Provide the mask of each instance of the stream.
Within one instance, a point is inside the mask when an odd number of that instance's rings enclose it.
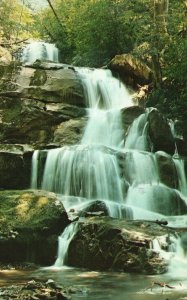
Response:
[[[131,274],[120,272],[103,272],[91,271],[66,267],[58,268],[53,268],[46,269],[38,269],[33,271],[29,270],[20,271],[12,270],[8,270],[0,271],[0,286],[12,285],[13,284],[24,283],[31,280],[39,280],[46,281],[49,279],[53,279],[57,285],[61,285],[67,287],[71,286],[75,287],[77,292],[71,295],[72,300],[86,299],[93,300],[107,300],[109,299],[122,300],[126,299],[131,300],[151,300],[155,299],[164,300],[183,300],[187,299],[187,277],[177,278],[172,277],[168,274],[152,276],[148,275]],[[169,284],[168,286],[162,287],[153,282]]]

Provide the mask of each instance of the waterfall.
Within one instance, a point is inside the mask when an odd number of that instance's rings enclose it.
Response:
[[[79,214],[97,202],[102,203],[109,216],[115,218],[138,219],[153,220],[166,219],[169,223],[171,227],[173,223],[178,224],[182,209],[187,207],[179,192],[163,184],[160,178],[158,163],[155,154],[149,152],[151,148],[148,132],[148,112],[140,115],[133,123],[127,133],[124,132],[121,117],[121,109],[133,105],[132,101],[125,86],[118,80],[114,78],[109,70],[103,70],[79,68],[75,68],[77,74],[82,81],[87,105],[88,117],[88,122],[80,144],[56,149],[44,150],[35,153],[33,157],[33,172],[32,187],[36,188],[39,187],[38,182],[40,182],[42,189],[56,192],[61,195],[64,206],[67,211],[74,210]],[[65,230],[59,238],[59,244],[58,257],[55,265],[58,266],[66,263],[66,257],[69,245],[77,229],[76,224],[71,224]],[[180,191],[186,196],[186,180],[183,166],[181,160],[175,161],[180,183]],[[117,157],[118,151],[124,155],[129,154],[125,162],[126,168],[124,175]],[[41,152],[45,151],[42,162],[38,162]],[[153,244],[160,253],[161,251],[156,240]],[[45,165],[44,171],[38,171],[39,165]],[[126,142],[122,142],[126,133]]]
[[[127,90],[123,84],[117,79],[113,77],[110,70],[91,70],[84,68],[76,68],[77,71],[82,81],[84,89],[86,101],[89,108],[89,119],[81,144],[98,144],[113,147],[117,147],[119,148],[122,144],[124,132],[122,126],[120,109],[124,107],[132,106],[133,104],[131,97],[129,95]]]
[[[118,109],[126,107],[132,106],[133,104],[132,100],[125,86],[119,80],[112,76],[111,70],[98,69],[76,68],[76,70],[80,78],[81,78],[84,90],[86,102],[87,102],[87,107],[107,110],[110,109]]]
[[[58,50],[54,44],[47,43],[39,41],[34,41],[27,45],[23,50],[21,61],[24,63],[34,63],[37,59],[42,60],[48,60],[53,62],[57,62],[59,61],[58,56]]]
[[[79,146],[59,148],[59,149],[49,150],[45,167],[42,188],[43,189],[66,195],[84,197],[88,199],[94,199],[111,200],[119,202],[122,202],[123,197],[118,165],[116,157],[106,152],[105,148],[102,152],[100,148],[90,147],[79,145]]]
[[[178,176],[179,184],[179,189],[184,196],[187,197],[187,181],[185,173],[185,167],[184,163],[185,163],[183,159],[180,159],[174,158],[174,161],[176,168]]]
[[[115,147],[119,148],[122,146],[123,136],[124,133],[122,127],[121,117],[120,110],[111,110],[105,111],[97,109],[92,109],[89,113],[89,119],[84,135],[82,139],[81,144],[88,144],[103,145],[115,148]]]
[[[120,177],[120,172],[116,156],[108,150],[107,146],[114,148],[119,148],[123,141],[123,132],[120,113],[120,109],[133,104],[129,95],[124,85],[114,78],[109,70],[91,70],[83,68],[75,68],[83,83],[85,91],[85,97],[89,106],[89,120],[83,137],[80,145],[51,150],[48,151],[42,184],[42,188],[50,191],[54,191],[66,196],[68,195],[81,197],[92,200],[114,201],[117,203],[123,203],[123,183]],[[108,209],[110,210],[114,216],[113,209]]]
[[[129,132],[126,139],[125,146],[126,149],[135,149],[148,151],[150,149],[147,132],[147,127],[148,123],[147,121],[148,113],[143,113],[145,114],[142,114],[136,119],[135,120],[130,128]]]

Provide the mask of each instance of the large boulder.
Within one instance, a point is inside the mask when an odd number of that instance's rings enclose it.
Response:
[[[0,188],[3,189],[15,189],[28,188],[30,185],[31,163],[31,161],[33,150],[30,146],[26,145],[21,145],[13,144],[15,145],[7,144],[0,144]]]
[[[58,235],[62,232],[69,222],[63,206],[54,193],[36,190],[35,191],[29,190],[18,191],[14,190],[15,191],[0,191],[0,261],[9,263],[16,262],[32,262],[44,265],[52,264],[54,262],[57,249],[57,245]]]
[[[140,85],[148,84],[152,81],[153,75],[152,71],[147,65],[137,58],[130,54],[123,54],[121,55],[117,55],[112,59],[108,65],[109,68],[113,71],[117,72],[125,83],[133,87],[137,88],[138,83]]]
[[[152,109],[149,113],[148,116],[149,128],[148,130],[149,134],[152,144],[153,149],[152,149],[154,152],[159,151],[164,151],[170,154],[174,154],[175,152],[175,141],[170,127],[166,118],[156,109]]]
[[[120,220],[116,220],[105,217],[93,217],[79,222],[77,232],[74,237],[69,246],[68,255],[68,264],[72,266],[88,268],[94,270],[115,270],[129,272],[136,272],[152,274],[165,272],[167,268],[167,262],[158,255],[150,246],[155,238],[166,234],[166,230],[158,225],[150,222],[141,222]]]

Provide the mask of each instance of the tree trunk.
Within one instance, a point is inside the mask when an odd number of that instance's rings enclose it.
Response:
[[[155,87],[160,88],[162,83],[162,73],[160,61],[160,54],[162,51],[165,45],[165,37],[168,36],[167,27],[167,19],[169,4],[169,0],[153,0],[154,14],[154,29],[153,46],[154,52],[153,50],[152,59],[152,65],[154,73],[154,79]]]
[[[168,33],[167,30],[167,19],[169,3],[169,0],[154,0],[154,21],[157,32],[159,34],[163,35]]]

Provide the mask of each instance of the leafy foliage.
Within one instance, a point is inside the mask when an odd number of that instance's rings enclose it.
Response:
[[[9,0],[1,0],[0,13],[0,41],[3,43],[10,42],[14,42],[23,39],[28,39],[26,38],[37,36],[37,34],[34,30],[34,20],[29,10],[19,2],[16,0],[15,1]]]
[[[130,52],[144,61],[154,70],[155,76],[155,83],[148,101],[148,105],[153,105],[157,107],[169,117],[175,117],[182,122],[187,122],[187,89],[186,85],[187,71],[187,5],[185,0],[169,0],[169,9],[161,19],[155,17],[155,3],[164,2],[164,0],[154,1],[156,0],[55,0],[51,1],[59,20],[56,18],[54,13],[49,5],[31,15],[28,7],[33,7],[33,1],[25,0],[25,7],[17,0],[1,0],[0,15],[0,41],[14,40],[37,36],[46,41],[55,43],[60,50],[62,62],[93,67],[104,66],[109,60],[117,54],[126,53]],[[166,30],[158,27],[164,25]]]

